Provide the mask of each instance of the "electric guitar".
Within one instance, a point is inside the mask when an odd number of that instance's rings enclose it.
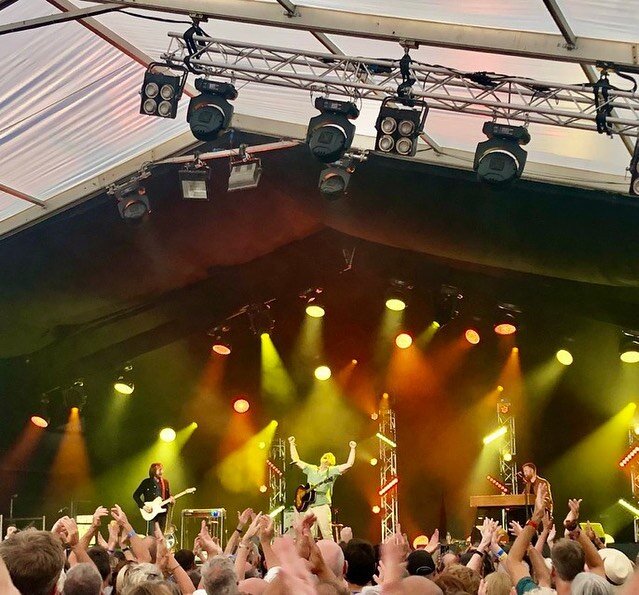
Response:
[[[145,510],[145,508],[140,508],[140,513],[145,521],[152,521],[157,515],[166,511],[165,505],[170,502],[170,498],[162,500],[161,496],[157,496],[153,501],[145,502],[145,507],[151,507],[150,511]],[[185,490],[173,496],[172,496],[175,500],[187,494],[190,494],[196,491],[196,487],[192,487]]]
[[[316,501],[316,494],[315,489],[320,486],[326,483],[331,482],[336,478],[331,477],[311,486],[309,483],[299,485],[296,489],[294,497],[294,507],[299,512],[304,512]]]

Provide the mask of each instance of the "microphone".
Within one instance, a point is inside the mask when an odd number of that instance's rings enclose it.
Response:
[[[68,507],[64,507],[60,509],[57,512],[58,514],[62,513],[67,510],[68,510]]]

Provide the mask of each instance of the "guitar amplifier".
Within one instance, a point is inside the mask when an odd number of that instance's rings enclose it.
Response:
[[[208,509],[183,509],[181,513],[180,538],[180,547],[192,550],[194,539],[200,531],[202,520],[206,521],[211,536],[217,539],[221,547],[224,547],[226,511],[224,508],[212,508]]]

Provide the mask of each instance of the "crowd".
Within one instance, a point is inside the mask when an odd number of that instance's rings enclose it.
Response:
[[[532,517],[523,527],[512,522],[513,543],[507,531],[492,519],[485,519],[480,530],[468,538],[466,547],[459,551],[440,543],[438,532],[410,547],[407,538],[399,532],[378,546],[353,536],[347,527],[341,533],[339,542],[313,538],[314,515],[297,516],[290,532],[283,536],[275,536],[271,517],[248,509],[238,514],[238,524],[224,550],[209,533],[205,521],[191,549],[171,552],[158,525],[153,536],[138,536],[120,507],[96,509],[90,530],[80,538],[76,521],[65,516],[57,521],[50,531],[12,531],[0,544],[0,595],[286,595],[347,595],[351,593],[401,595],[511,595],[556,593],[560,595],[639,595],[639,572],[622,552],[604,547],[587,525],[583,530],[578,521],[581,500],[570,500],[565,521],[556,529],[544,502],[544,489],[538,492]],[[100,533],[102,521],[110,514],[107,539]],[[99,545],[89,545],[95,537]],[[557,538],[560,528],[564,537]]]

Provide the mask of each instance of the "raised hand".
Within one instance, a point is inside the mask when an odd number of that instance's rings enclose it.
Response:
[[[582,499],[569,499],[568,502],[569,508],[569,512],[566,518],[568,520],[576,520],[579,518],[580,506]]]
[[[270,515],[267,514],[262,516],[259,520],[259,538],[261,542],[271,543],[274,537],[274,524],[273,520]]]
[[[296,440],[294,436],[289,436],[288,438],[288,442],[291,444],[295,444]]]
[[[97,533],[97,539],[98,545],[104,548],[105,549],[109,549],[108,544],[108,543],[104,538],[101,533]]]
[[[432,555],[440,546],[440,540],[439,529],[436,528],[433,533],[428,543],[424,549]]]
[[[158,522],[154,522],[154,535],[156,543],[156,564],[164,573],[168,568],[169,556],[170,552],[160,526]]]
[[[108,516],[109,512],[107,508],[103,506],[99,506],[93,514],[92,524],[94,527],[98,527],[101,525],[101,521],[102,517]]]
[[[121,526],[127,525],[128,521],[127,516],[118,504],[114,504],[114,505],[111,509],[111,515],[114,520]]]
[[[349,443],[349,447],[352,449],[356,448],[357,444],[355,441],[350,441]]]
[[[258,533],[260,526],[260,521],[263,515],[264,514],[260,511],[255,517],[248,528],[246,530],[242,538],[242,542],[247,542]]]
[[[239,511],[237,512],[238,518],[238,525],[243,527],[253,519],[254,513],[252,508],[247,508],[240,513]]]
[[[521,533],[523,529],[520,524],[516,521],[512,521],[509,523],[510,529],[510,533],[516,537]]]
[[[72,548],[76,547],[79,543],[79,533],[77,525],[74,519],[67,517],[63,517],[65,518],[61,519],[62,529],[60,532],[61,537],[65,544]]]
[[[201,523],[201,529],[197,537],[200,539],[201,546],[209,555],[214,556],[223,553],[220,547],[210,535],[205,519]]]
[[[552,527],[554,523],[554,521],[550,514],[551,513],[547,510],[546,510],[543,517],[542,522],[543,530],[547,532],[549,532]]]
[[[340,542],[348,543],[352,538],[353,540],[353,531],[351,527],[349,526],[345,526],[341,528],[339,538],[340,538]]]

